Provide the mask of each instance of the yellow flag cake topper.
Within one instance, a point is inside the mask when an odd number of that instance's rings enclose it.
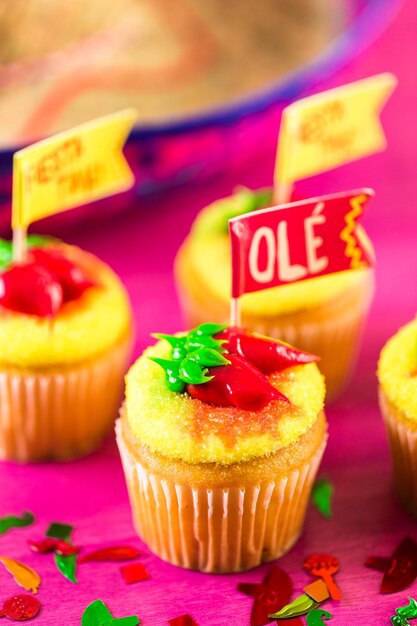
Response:
[[[283,112],[278,143],[278,149],[275,170],[275,185],[288,188],[293,182],[325,171],[384,149],[386,145],[386,141],[379,117],[381,111],[397,84],[395,76],[389,73],[384,73],[301,99],[288,106]]]
[[[116,113],[101,117],[36,143],[15,153],[13,163],[13,184],[12,229],[23,231],[34,221],[128,189],[134,184],[134,176],[122,152],[123,147],[137,117],[137,112],[133,109],[127,109]]]

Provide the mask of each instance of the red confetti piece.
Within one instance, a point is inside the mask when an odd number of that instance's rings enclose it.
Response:
[[[262,583],[257,584],[247,583],[238,583],[238,590],[254,598],[250,621],[250,626],[263,626],[269,622],[268,615],[278,611],[286,605],[289,601],[293,590],[293,586],[290,577],[280,567],[272,567],[264,578]],[[298,617],[286,620],[279,620],[280,626],[302,626],[302,622]]]
[[[118,546],[98,550],[84,556],[82,556],[78,559],[78,563],[110,561],[121,561],[130,560],[136,558],[141,555],[140,551],[133,547],[129,546]]]
[[[145,567],[142,563],[136,563],[120,567],[121,574],[125,582],[129,584],[143,581],[149,579],[150,577]]]
[[[341,593],[339,588],[333,579],[333,575],[339,571],[340,567],[340,563],[336,557],[322,553],[316,553],[307,558],[304,564],[304,569],[311,575],[320,577],[326,584],[332,599],[337,600],[341,600]]]
[[[380,588],[380,593],[393,593],[401,591],[405,589],[411,585],[417,577],[417,544],[411,537],[404,538],[394,551],[393,556],[388,558],[371,556],[366,559],[365,565],[384,573]]]
[[[79,550],[79,548],[70,544],[67,542],[62,540],[51,538],[46,538],[41,540],[36,541],[32,540],[28,540],[28,545],[31,550],[40,554],[50,553],[55,551],[58,554],[62,556],[68,556],[76,554]]]
[[[0,617],[6,617],[14,621],[23,621],[30,620],[38,614],[41,608],[41,605],[38,599],[32,596],[23,594],[12,597],[5,601],[3,608],[0,612]]]
[[[186,614],[179,617],[174,618],[168,621],[169,626],[198,626],[197,622],[188,614]]]

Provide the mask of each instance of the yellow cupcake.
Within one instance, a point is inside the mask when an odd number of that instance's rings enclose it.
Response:
[[[311,488],[327,439],[324,406],[325,387],[323,379],[315,363],[291,366],[268,375],[269,384],[290,400],[274,399],[256,410],[213,404],[191,396],[187,391],[175,392],[168,388],[164,370],[151,359],[171,359],[173,348],[165,341],[161,341],[145,351],[126,375],[126,397],[117,428],[117,438],[126,477],[136,529],[148,546],[163,559],[184,567],[214,572],[239,571],[278,557],[292,546],[301,532]],[[216,378],[216,367],[208,371]]]
[[[248,328],[272,337],[281,338],[321,357],[321,368],[325,376],[329,395],[334,396],[342,387],[353,366],[364,321],[373,291],[373,271],[368,269],[341,272],[245,295],[241,299],[243,324]],[[227,222],[232,217],[266,206],[270,203],[271,195],[268,191],[254,192],[243,190],[232,196],[213,203],[201,211],[194,223],[190,233],[178,252],[175,264],[176,281],[181,304],[188,326],[196,325],[208,319],[223,322],[228,321],[231,278],[230,249]]]
[[[413,320],[390,339],[382,350],[378,366],[379,392],[380,405],[382,413],[388,432],[393,463],[395,485],[400,501],[417,517],[417,320]]]
[[[56,315],[46,317],[15,311],[0,305],[0,386],[2,390],[0,408],[0,458],[27,461],[46,459],[67,459],[85,454],[95,448],[104,437],[116,415],[123,375],[127,367],[132,343],[132,318],[128,297],[119,279],[108,266],[92,255],[75,247],[53,242],[46,245],[44,250],[53,249],[83,270],[93,284],[78,297],[63,303]]]

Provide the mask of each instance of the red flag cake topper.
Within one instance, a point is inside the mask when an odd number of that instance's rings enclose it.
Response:
[[[232,256],[232,299],[238,298],[244,294],[327,274],[374,265],[373,251],[358,222],[368,201],[374,194],[373,190],[364,188],[357,190],[338,193],[287,204],[254,212],[229,220]]]

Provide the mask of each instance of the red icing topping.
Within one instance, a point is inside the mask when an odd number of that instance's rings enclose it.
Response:
[[[41,317],[51,317],[57,314],[65,303],[79,298],[85,290],[94,285],[83,269],[65,257],[64,252],[56,248],[36,248],[29,251],[29,259],[25,264],[13,266],[0,275],[0,305],[14,311],[29,315],[35,315]]]
[[[295,365],[310,363],[319,361],[319,357],[286,345],[282,342],[271,340],[265,337],[255,335],[242,328],[232,327],[228,327],[216,336],[217,339],[226,339],[228,343],[224,346],[232,353],[238,354],[245,358],[258,368],[263,374],[268,374],[282,370]]]
[[[247,411],[259,411],[269,404],[272,400],[279,400],[289,403],[288,399],[273,386],[267,376],[293,366],[319,361],[318,357],[291,347],[281,342],[255,335],[244,329],[235,327],[228,327],[216,335],[214,339],[222,339],[227,341],[222,345],[226,351],[224,356],[229,360],[229,364],[209,368],[207,375],[212,376],[211,380],[202,384],[187,384],[188,394],[206,403],[222,406],[231,406]]]
[[[226,354],[230,364],[209,369],[209,375],[213,375],[213,379],[203,384],[187,385],[187,390],[190,395],[205,402],[223,406],[234,406],[244,410],[256,411],[262,408],[272,400],[280,399],[287,401],[286,397],[273,387],[266,376],[256,367],[242,356],[235,354]]]

